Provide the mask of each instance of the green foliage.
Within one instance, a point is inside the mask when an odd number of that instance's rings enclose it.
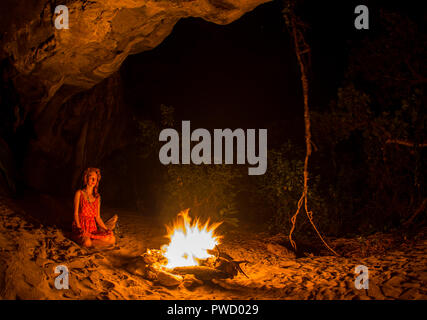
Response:
[[[167,106],[163,104],[160,105],[161,119],[161,123],[162,127],[167,128],[173,128],[174,126],[174,108],[171,106]]]
[[[190,215],[221,221],[232,226],[237,226],[239,221],[237,217],[238,211],[236,207],[237,185],[236,180],[241,177],[241,169],[232,165],[169,165],[164,167],[164,173],[157,183],[164,183],[159,189],[163,190],[161,197],[163,206],[162,210],[173,216],[180,211],[190,207]],[[160,132],[163,128],[174,128],[174,107],[163,105],[160,106],[161,119],[159,124],[152,120],[142,119],[137,120],[139,131],[138,139],[141,157],[147,157],[160,149],[161,145],[158,139]]]
[[[237,194],[236,181],[241,175],[240,171],[231,165],[194,165],[172,165],[167,167],[168,182],[166,186],[167,200],[166,200],[168,212],[177,212],[190,207],[191,215],[205,218],[210,217],[215,220],[221,220],[229,224],[236,226],[239,220],[234,216],[237,214],[236,205],[236,196]]]
[[[159,143],[158,138],[160,131],[159,127],[154,121],[150,120],[142,119],[144,120],[137,120],[138,131],[139,133],[137,137],[138,149],[138,156],[142,158],[147,158],[151,153],[157,149]]]
[[[163,128],[174,128],[174,108],[171,106],[167,106],[161,103],[160,108],[161,120],[160,125],[154,121],[149,119],[133,119],[136,121],[138,129],[137,143],[139,152],[138,153],[140,158],[146,158],[154,152],[158,151],[160,147],[159,136],[160,133]]]
[[[413,212],[426,195],[424,184],[426,172],[423,163],[423,149],[415,145],[426,141],[427,116],[424,103],[425,76],[418,67],[425,49],[426,38],[408,18],[394,14],[382,14],[381,27],[388,32],[373,39],[364,40],[351,54],[350,62],[343,85],[337,92],[337,98],[332,102],[328,112],[312,114],[313,134],[326,162],[330,159],[328,175],[322,174],[322,184],[329,187],[329,196],[333,201],[335,207],[331,210],[341,221],[347,221],[348,229],[368,231],[388,229],[404,220]],[[416,144],[412,147],[390,143],[391,140],[403,140]]]
[[[270,216],[269,225],[270,230],[275,231],[289,232],[291,227],[291,218],[297,210],[297,205],[303,191],[303,184],[304,152],[288,142],[277,149],[268,150],[268,169],[265,175],[259,177],[257,183],[258,184],[257,191],[266,209],[271,212]],[[326,204],[318,192],[319,175],[310,179],[309,186],[309,209],[314,211],[315,221],[321,221],[321,227],[328,224],[327,220],[323,219],[326,215]],[[308,220],[303,211],[297,220],[295,232],[304,235],[310,234],[312,232],[311,228],[308,224]]]

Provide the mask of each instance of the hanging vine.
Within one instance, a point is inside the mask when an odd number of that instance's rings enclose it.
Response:
[[[305,136],[306,148],[306,154],[304,164],[304,184],[302,196],[299,200],[297,209],[291,220],[292,226],[289,235],[289,239],[292,246],[296,251],[296,242],[291,238],[296,224],[296,219],[304,203],[304,209],[311,224],[324,245],[333,253],[338,256],[338,255],[326,242],[318,230],[313,221],[313,212],[308,210],[308,179],[309,181],[308,163],[312,150],[309,106],[308,102],[309,92],[308,72],[310,64],[310,48],[305,39],[304,34],[307,27],[295,13],[295,1],[285,1],[285,7],[282,13],[289,31],[294,42],[295,51],[300,69],[302,89],[303,89],[304,107]]]

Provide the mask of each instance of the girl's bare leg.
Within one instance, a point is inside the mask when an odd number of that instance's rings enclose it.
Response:
[[[114,234],[111,234],[109,237],[104,240],[98,239],[92,239],[92,245],[95,247],[101,247],[105,246],[114,245],[115,243],[115,238]]]
[[[85,247],[91,247],[93,244],[92,239],[91,241],[90,237],[83,237],[82,241],[82,245]]]

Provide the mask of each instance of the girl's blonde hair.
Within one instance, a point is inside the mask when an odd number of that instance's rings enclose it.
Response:
[[[86,169],[83,174],[83,187],[84,189],[87,185],[89,180],[90,173],[95,172],[97,176],[97,180],[96,184],[93,189],[93,193],[94,197],[99,197],[98,188],[101,177],[100,169],[90,167]]]

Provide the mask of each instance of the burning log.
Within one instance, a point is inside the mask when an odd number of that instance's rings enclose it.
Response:
[[[175,267],[172,271],[173,273],[183,275],[187,274],[191,274],[195,276],[195,278],[204,281],[209,281],[213,279],[224,279],[232,277],[229,273],[209,267],[203,266],[189,266],[187,267]]]
[[[135,258],[125,265],[125,269],[131,273],[142,277],[146,279],[168,287],[175,286],[182,284],[187,287],[197,284],[200,285],[205,281],[210,281],[214,279],[227,279],[234,278],[239,272],[248,277],[239,265],[243,263],[248,263],[248,261],[236,261],[224,252],[220,252],[218,248],[215,256],[199,261],[200,265],[194,266],[183,266],[170,269],[165,267],[167,261],[162,254],[161,250],[150,249],[142,255]]]
[[[248,278],[249,278],[243,270],[241,269],[240,264],[244,263],[246,264],[250,262],[246,260],[236,261],[230,256],[224,252],[220,251],[218,246],[215,247],[216,251],[215,253],[213,250],[208,250],[208,253],[213,254],[217,257],[216,262],[215,260],[216,268],[218,269],[233,275],[234,276],[238,274],[238,272],[240,272]]]
[[[241,273],[248,278],[249,278],[243,270],[241,269],[240,264],[243,263],[247,263],[249,262],[245,260],[241,261],[227,260],[223,258],[219,257],[217,260],[216,265],[217,263],[217,269],[222,271],[230,275],[232,275],[231,278],[235,277],[239,272]]]
[[[157,274],[157,278],[156,281],[160,284],[168,287],[177,286],[182,283],[184,279],[183,276],[178,275],[170,273],[170,272],[159,270]]]
[[[128,271],[129,273],[140,276],[148,280],[156,280],[157,278],[157,271],[155,267],[154,268],[154,263],[147,262],[147,261],[144,256],[148,253],[145,253],[144,255],[133,258],[132,260],[125,265],[124,264],[124,269]]]
[[[194,275],[197,279],[202,280],[225,279],[230,278],[234,278],[239,272],[248,277],[245,273],[240,266],[241,263],[248,263],[248,261],[234,261],[230,256],[226,255],[228,259],[220,256],[213,259],[212,258],[201,262],[202,265],[196,266],[180,267],[176,267],[170,272],[178,274],[190,274]]]
[[[126,267],[128,271],[144,278],[161,284],[165,286],[176,286],[182,284],[187,287],[215,279],[224,279],[233,278],[240,273],[248,277],[239,265],[243,263],[249,263],[246,260],[236,261],[230,256],[224,252],[220,251],[218,246],[220,237],[214,234],[215,229],[221,224],[219,223],[211,225],[207,222],[202,226],[197,219],[193,223],[189,217],[187,209],[179,214],[181,220],[175,224],[173,228],[169,228],[170,243],[164,246],[159,250],[149,249],[142,255],[133,259]]]

